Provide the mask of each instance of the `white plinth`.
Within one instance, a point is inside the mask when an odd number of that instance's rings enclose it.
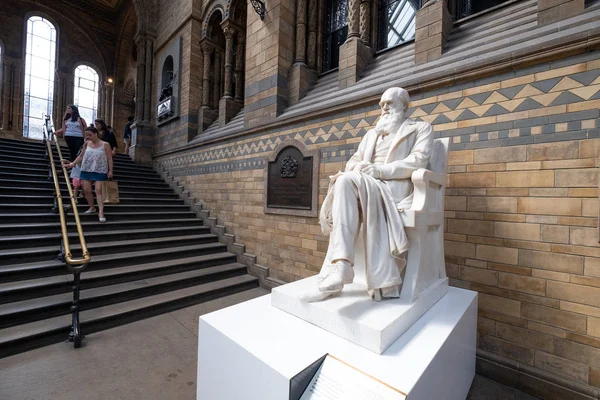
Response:
[[[374,301],[368,294],[366,286],[358,283],[345,285],[341,295],[324,301],[308,303],[300,300],[302,295],[316,290],[318,286],[315,276],[274,288],[271,297],[272,305],[278,308],[376,353],[380,354],[408,329],[416,321],[442,297],[446,294],[448,287],[448,279],[441,279],[419,294],[418,300],[410,305],[399,299],[389,299],[379,302]]]
[[[368,350],[271,306],[271,295],[265,296],[200,317],[199,325],[197,400],[288,400],[290,391],[290,380],[312,363],[328,353],[382,382],[407,394],[409,400],[465,399],[475,373],[477,293],[456,288],[449,288],[448,293],[415,323],[381,355]]]

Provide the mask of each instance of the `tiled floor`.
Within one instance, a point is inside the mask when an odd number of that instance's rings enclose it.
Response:
[[[84,348],[75,351],[69,343],[56,344],[0,360],[0,400],[190,400],[195,399],[197,339],[197,319],[200,315],[266,294],[264,289],[254,289],[242,293],[94,334],[84,338]],[[476,376],[468,400],[533,400],[534,398],[481,376]]]

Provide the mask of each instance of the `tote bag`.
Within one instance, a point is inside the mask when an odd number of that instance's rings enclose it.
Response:
[[[119,196],[118,183],[113,180],[102,181],[102,188],[103,194],[105,198],[104,203],[119,204]]]

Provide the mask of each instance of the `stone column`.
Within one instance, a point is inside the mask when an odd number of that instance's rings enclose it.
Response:
[[[585,0],[538,0],[538,12],[537,16],[538,26],[546,25],[566,19],[584,12],[585,6]]]
[[[223,30],[226,40],[225,59],[225,63],[224,67],[225,71],[224,93],[224,97],[232,97],[233,93],[233,54],[234,38],[237,32],[231,27],[225,27]]]
[[[306,33],[307,25],[306,21],[307,15],[307,0],[298,0],[298,5],[296,19],[296,57],[289,76],[289,103],[292,105],[299,102],[310,88],[316,79],[316,74],[310,71],[307,65],[307,47]]]
[[[9,76],[10,66],[4,59],[1,66],[2,70],[2,82],[0,82],[0,128],[4,130],[8,130],[8,118],[9,110],[8,112],[9,94]]]
[[[241,108],[241,104],[233,99],[233,65],[234,61],[233,56],[234,38],[244,36],[240,34],[241,29],[233,27],[231,21],[228,20],[222,25],[226,40],[226,45],[224,59],[224,94],[219,103],[219,122],[222,127],[234,118]],[[238,72],[238,65],[240,69],[243,64],[242,58],[240,54],[243,50],[238,44],[238,53],[236,59],[236,76]],[[239,86],[241,92],[241,88],[236,79],[236,95]]]
[[[366,45],[361,36],[361,0],[349,0],[348,19],[348,37],[345,43],[340,47],[339,54],[339,63],[338,84],[339,88],[345,88],[353,85],[359,80],[363,70],[373,58],[374,54],[372,49]],[[362,23],[364,28],[369,23]]]
[[[237,35],[237,46],[235,68],[236,83],[235,90],[235,101],[241,103],[243,107],[244,99],[244,46],[245,32],[239,31]]]
[[[439,1],[429,2],[423,8],[416,13],[416,26],[415,41],[414,60],[416,65],[439,59],[443,53],[443,49],[452,29],[453,24],[451,15],[447,6],[447,0],[437,0]]]
[[[213,82],[213,102],[214,108],[218,108],[218,106],[221,96],[221,73],[222,57],[222,53],[220,49],[216,49],[214,59]]]
[[[136,98],[135,123],[132,127],[132,143],[129,154],[135,162],[139,164],[150,165],[152,162],[151,156],[154,143],[154,127],[152,119],[153,81],[154,43],[154,36],[147,32],[145,33],[137,33],[134,39],[137,47],[137,58],[136,65],[137,69],[136,82]]]
[[[371,46],[370,40],[371,20],[371,5],[370,0],[361,0],[360,5],[360,38],[367,46]]]
[[[348,31],[347,42],[352,38],[360,36],[360,0],[349,0],[348,9]]]
[[[211,108],[211,88],[212,84],[211,79],[211,56],[215,50],[214,44],[207,39],[204,39],[201,43],[201,47],[203,55],[203,74],[202,97],[201,107],[198,116],[198,134],[202,133],[205,130],[214,122],[218,115],[216,111]]]
[[[317,39],[317,0],[309,0],[308,11],[308,49],[307,54],[308,65],[309,69],[316,71]]]
[[[306,27],[307,9],[307,5],[306,0],[298,0],[296,20],[296,54],[295,63],[299,63],[306,64]]]
[[[203,56],[203,82],[202,103],[202,107],[210,107],[210,70],[211,60],[210,60],[213,49],[213,46],[207,42],[203,42],[201,45]]]

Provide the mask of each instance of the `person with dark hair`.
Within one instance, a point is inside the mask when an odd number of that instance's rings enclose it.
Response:
[[[127,119],[127,124],[125,125],[124,136],[125,150],[125,154],[129,154],[129,149],[131,142],[132,131],[131,130],[131,126],[134,120],[134,116],[129,116]]]
[[[100,119],[95,119],[94,124],[99,134],[100,139],[105,142],[109,144],[111,149],[111,153],[113,157],[116,153],[117,147],[117,143],[116,138],[113,132],[109,130],[104,120]]]
[[[64,136],[66,142],[69,149],[70,156],[70,160],[74,160],[77,157],[77,153],[84,143],[84,133],[86,125],[85,119],[81,118],[77,106],[68,104],[63,120],[62,128],[56,131],[55,134],[59,137]]]
[[[65,167],[72,168],[77,165],[81,165],[80,179],[89,208],[84,214],[92,214],[96,213],[96,209],[91,189],[92,182],[94,182],[96,197],[98,204],[99,213],[98,214],[100,223],[107,222],[104,213],[104,206],[102,188],[102,182],[112,178],[113,174],[113,160],[110,145],[99,138],[98,130],[94,126],[89,126],[85,131],[87,140],[83,146],[81,154],[71,163],[64,161]]]

